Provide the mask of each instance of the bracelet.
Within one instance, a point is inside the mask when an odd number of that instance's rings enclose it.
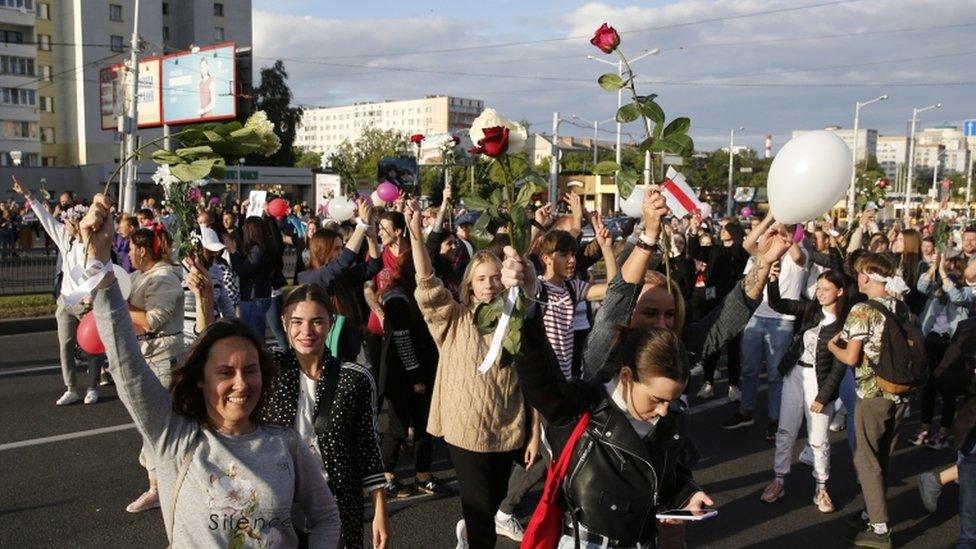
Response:
[[[366,223],[360,218],[356,218],[356,227],[359,228],[369,229],[372,228],[372,225]]]
[[[652,247],[657,245],[657,241],[654,239],[652,239],[642,232],[638,237],[638,241]]]
[[[545,232],[549,230],[549,227],[545,227],[540,223],[536,220],[535,219],[531,220],[531,225],[541,231]]]

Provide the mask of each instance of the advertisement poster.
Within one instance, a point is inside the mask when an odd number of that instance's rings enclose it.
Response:
[[[341,195],[341,180],[339,175],[335,174],[317,173],[315,176],[315,202],[316,212],[323,212],[325,204],[332,198]]]
[[[161,67],[161,58],[145,58],[139,62],[138,117],[138,128],[158,127],[162,124]],[[125,113],[128,107],[129,88],[124,64],[118,64],[100,70],[100,104],[101,126],[102,130],[114,130],[118,128],[117,118]]]
[[[200,48],[194,52],[185,52],[164,57],[162,61],[163,123],[173,125],[232,119],[236,116],[236,86],[235,47],[232,42]]]
[[[265,209],[265,205],[267,201],[267,191],[259,190],[253,190],[249,192],[247,211],[245,217],[261,217],[263,214]]]

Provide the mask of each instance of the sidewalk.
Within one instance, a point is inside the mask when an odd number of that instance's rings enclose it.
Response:
[[[57,329],[55,316],[43,316],[41,317],[5,319],[0,319],[0,335],[11,335],[28,334],[38,332],[54,331]]]

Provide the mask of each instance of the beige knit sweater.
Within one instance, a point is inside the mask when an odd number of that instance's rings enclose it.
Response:
[[[448,444],[475,452],[501,452],[521,449],[525,443],[526,429],[523,398],[517,382],[517,377],[512,367],[501,368],[496,364],[485,374],[478,374],[478,366],[486,355],[491,341],[491,334],[480,336],[474,322],[473,310],[457,302],[435,275],[424,278],[417,277],[416,299],[439,351],[439,361],[433,389],[431,406],[427,429],[430,434],[443,437]]]

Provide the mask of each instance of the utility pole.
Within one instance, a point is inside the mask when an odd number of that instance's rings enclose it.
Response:
[[[554,208],[558,201],[558,181],[559,159],[558,132],[559,120],[559,113],[554,111],[553,116],[551,158],[550,163],[549,196],[549,202]]]
[[[917,118],[919,113],[933,109],[941,108],[941,102],[922,108],[913,108],[913,112],[911,122],[911,127],[909,139],[909,153],[906,185],[905,206],[906,213],[910,211],[912,194],[914,185],[913,179],[914,175],[915,151],[915,137]]]
[[[139,0],[134,0],[133,29],[130,45],[130,56],[129,71],[131,79],[130,86],[131,94],[125,123],[126,155],[121,161],[132,156],[136,149],[136,134],[138,126],[138,53],[140,40],[138,35],[139,17]],[[125,174],[123,211],[127,213],[134,213],[136,204],[136,193],[135,182],[137,171],[137,165],[136,161],[130,161],[126,168]]]
[[[856,183],[858,143],[859,115],[861,107],[866,106],[881,101],[886,101],[888,97],[886,94],[877,98],[864,102],[857,101],[856,105],[854,121],[854,129],[852,153],[852,168],[851,183],[849,189],[847,205],[847,214],[849,220],[853,219],[855,206]]]
[[[730,129],[729,159],[728,176],[727,203],[726,212],[726,216],[733,216],[733,204],[734,206],[733,195],[734,191],[733,184],[734,148],[734,135],[737,130],[740,131],[744,130],[744,127]]]

